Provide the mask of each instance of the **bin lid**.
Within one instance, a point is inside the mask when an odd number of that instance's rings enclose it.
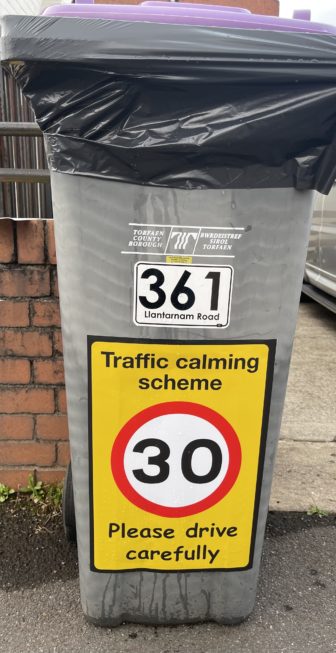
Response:
[[[182,6],[176,8],[174,3],[168,3],[157,5],[98,5],[86,4],[54,5],[48,8],[43,12],[43,16],[59,16],[71,18],[115,20],[119,21],[128,20],[134,22],[164,23],[228,28],[252,30],[269,30],[290,32],[323,33],[336,34],[336,27],[320,23],[314,23],[304,20],[288,19],[272,16],[229,12],[220,10],[215,6],[204,9],[195,5],[191,7]]]
[[[185,7],[196,8],[200,8],[210,10],[218,10],[227,12],[232,13],[238,13],[251,14],[252,12],[247,9],[243,8],[221,5],[215,5],[199,3],[196,4],[191,2],[180,2],[179,0],[175,2],[171,2],[168,0],[147,0],[143,2],[142,1],[141,6],[166,6],[166,7],[179,9]]]

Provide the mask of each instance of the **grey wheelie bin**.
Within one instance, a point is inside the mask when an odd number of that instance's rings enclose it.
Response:
[[[336,36],[333,28],[306,22],[195,8],[70,5],[48,9],[49,15],[38,17],[5,17],[2,22],[2,57],[33,106],[46,143],[52,183],[61,305],[82,606],[88,620],[107,627],[126,621],[169,624],[207,620],[231,624],[245,619],[253,609],[275,456],[300,293],[315,189],[328,194],[336,173]]]

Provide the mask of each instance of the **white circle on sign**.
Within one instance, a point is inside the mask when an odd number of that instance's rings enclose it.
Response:
[[[130,438],[125,449],[123,464],[126,477],[131,487],[143,498],[158,505],[175,508],[192,505],[201,501],[216,491],[225,478],[229,464],[229,450],[222,433],[211,423],[205,419],[195,415],[181,413],[175,413],[157,416],[138,427]],[[213,458],[214,454],[208,446],[196,444],[201,440],[216,443],[215,452],[219,448],[221,456],[221,465],[215,477],[207,483],[202,481],[211,471],[215,462]],[[189,457],[189,465],[191,469],[193,479],[199,479],[194,482],[186,478],[182,470],[182,458],[186,448],[192,444],[192,453]],[[167,473],[167,478],[160,482],[155,482],[155,477],[159,477],[162,467],[164,477]],[[157,440],[157,445],[145,446],[145,440]],[[142,477],[147,479],[145,483],[137,478],[139,470],[143,472]],[[142,452],[134,451],[138,444]],[[153,482],[148,481],[148,476],[152,478]],[[155,462],[149,458],[157,458]],[[168,445],[169,453],[167,449],[164,445]]]

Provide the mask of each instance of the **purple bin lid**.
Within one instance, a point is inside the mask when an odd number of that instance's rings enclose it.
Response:
[[[191,8],[187,7],[174,8],[167,3],[168,7],[161,5],[156,7],[136,5],[98,5],[86,4],[54,5],[48,8],[43,12],[43,16],[55,16],[72,18],[107,19],[118,21],[156,23],[163,23],[239,29],[295,32],[336,34],[336,27],[302,20],[287,19],[269,16],[239,13],[231,13],[220,10],[198,9],[197,5]]]
[[[311,10],[305,9],[307,10],[295,10],[293,13],[293,19],[297,19],[310,21],[311,19]]]
[[[253,13],[248,10],[248,9],[229,6],[219,5],[212,5],[199,3],[185,2],[165,0],[147,0],[143,2],[142,1],[141,6],[165,6],[171,8],[186,8],[186,7],[195,9],[202,8],[202,9],[223,11],[231,13],[240,13],[249,14]],[[92,3],[92,0],[87,0],[88,3]]]

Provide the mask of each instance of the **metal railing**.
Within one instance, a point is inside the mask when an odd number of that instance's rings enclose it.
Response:
[[[52,218],[52,209],[50,183],[42,134],[34,119],[34,115],[16,82],[2,69],[2,97],[0,131],[0,216],[5,217],[30,218]]]

